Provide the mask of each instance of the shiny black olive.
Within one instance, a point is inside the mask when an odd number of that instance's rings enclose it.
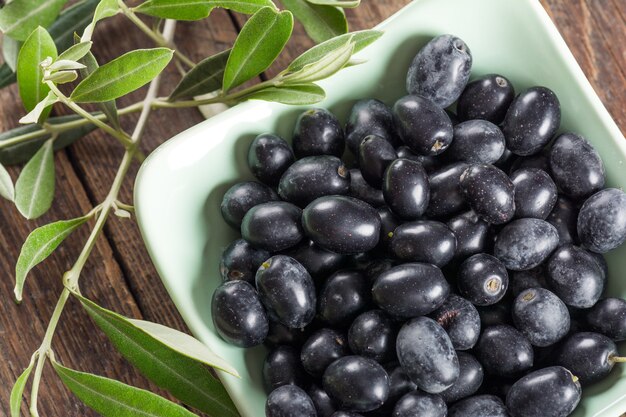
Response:
[[[230,226],[239,229],[246,213],[253,207],[260,204],[279,200],[278,195],[269,187],[263,184],[256,182],[250,181],[236,184],[229,189],[224,195],[221,205],[221,212],[224,219]]]
[[[293,204],[285,202],[270,202],[258,205],[249,210],[242,222],[241,231],[242,237],[254,247],[271,252],[281,251],[294,246],[302,240],[303,234],[301,223],[302,210]]]
[[[381,221],[377,211],[366,203],[351,197],[343,196],[327,196],[316,199],[304,209],[302,217],[302,225],[307,236],[318,245],[333,252],[347,254],[366,252],[376,247],[379,237]]]
[[[317,155],[332,155],[337,157],[341,157],[345,148],[345,144],[344,133],[341,125],[337,119],[332,113],[325,109],[317,108],[312,108],[301,113],[297,120],[292,140],[292,144],[295,155],[300,158]]]
[[[286,170],[295,160],[293,152],[288,143],[283,139],[276,135],[270,134],[263,134],[256,137],[250,146],[248,154],[248,164],[254,176],[264,183],[271,186],[277,185],[282,175]]]
[[[387,168],[384,174],[384,180],[382,186],[383,195],[387,205],[394,214],[403,219],[414,220],[419,218],[425,213],[430,197],[430,188],[428,180],[428,176],[421,163],[406,159],[396,159]]]
[[[390,250],[396,258],[403,260],[431,263],[439,267],[446,265],[454,256],[456,249],[456,238],[453,232],[443,223],[432,220],[418,220],[416,221],[404,223],[397,227],[393,233],[390,244]]]

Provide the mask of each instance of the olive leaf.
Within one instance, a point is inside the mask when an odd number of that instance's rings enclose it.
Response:
[[[348,38],[344,45],[327,54],[317,61],[306,65],[298,71],[287,75],[283,79],[285,83],[303,83],[315,81],[329,77],[344,67],[348,62],[353,53],[354,45],[352,38]]]
[[[81,401],[101,415],[105,417],[198,417],[184,408],[164,398],[145,390],[130,386],[115,380],[87,373],[76,371],[61,365],[53,359],[52,364],[57,374],[63,382]]]
[[[289,39],[293,28],[293,18],[291,13],[287,11],[279,12],[269,7],[265,7],[253,15],[244,25],[236,39],[225,68],[223,82],[223,90],[226,91],[239,85],[257,76],[269,67],[278,56]]]
[[[192,97],[212,92],[222,88],[222,81],[227,61],[231,50],[229,49],[204,59],[195,65],[181,80],[169,97],[170,100]]]
[[[351,39],[354,44],[354,48],[353,53],[356,53],[363,49],[382,36],[383,32],[375,30],[364,30],[341,35],[319,44],[309,49],[293,60],[287,69],[290,72],[297,72],[307,65],[318,61],[328,54],[344,46],[347,40]]]
[[[277,10],[276,5],[270,0],[206,0],[211,6],[213,8],[222,8],[234,11],[239,13],[246,14],[253,14],[257,12],[261,9],[265,7],[270,7]]]
[[[119,130],[120,128],[120,123],[115,100],[110,100],[98,104],[98,105],[107,117],[107,121],[115,128]],[[78,61],[86,66],[82,69],[80,71],[82,77],[86,78],[97,69],[99,65],[94,55],[89,51]],[[80,37],[75,34],[75,41],[80,43]]]
[[[334,37],[348,32],[348,25],[345,15],[342,10],[336,7],[312,4],[305,0],[282,0],[282,3],[286,9],[292,12],[295,17],[302,23],[307,34],[317,43],[325,41]]]
[[[23,288],[26,278],[29,271],[48,257],[71,233],[88,220],[88,216],[84,216],[75,219],[59,221],[36,228],[29,235],[22,246],[16,265],[16,282],[14,290],[14,294],[17,301],[21,303]]]
[[[49,26],[57,17],[67,0],[14,0],[0,10],[0,29],[4,34],[9,36],[16,40],[23,41],[27,39],[34,29],[40,26],[45,27]]]
[[[48,32],[43,27],[37,27],[25,42],[20,51],[17,64],[17,78],[20,95],[25,108],[30,111],[47,96],[50,90],[42,81],[44,75],[40,63],[48,57],[57,58],[57,52],[55,44]]]
[[[22,400],[23,393],[27,382],[34,367],[35,361],[37,354],[34,354],[32,357],[29,365],[17,379],[15,382],[10,394],[10,407],[11,417],[19,417]]]
[[[83,58],[90,50],[92,46],[93,42],[91,41],[87,41],[85,42],[81,42],[74,45],[70,47],[59,55],[57,60],[55,63],[62,60],[77,61]]]
[[[332,6],[344,8],[357,8],[360,4],[360,0],[307,0],[310,4],[323,5]]]
[[[129,52],[117,58],[98,68],[81,82],[73,91],[69,98],[76,102],[103,102],[112,100],[127,94],[147,84],[165,68],[172,58],[173,50],[166,48],[155,48],[153,49],[142,49]]]
[[[14,165],[26,162],[40,149],[44,142],[50,138],[49,134],[32,140],[19,143],[9,146],[4,146],[0,148],[0,163],[6,165]],[[64,148],[95,129],[95,125],[87,123],[81,126],[60,133],[54,142],[54,150],[58,150]],[[21,126],[5,132],[0,133],[0,143],[25,134],[31,133],[42,128],[40,125],[32,124],[31,125]],[[82,117],[77,115],[68,115],[66,116],[52,117],[47,119],[47,123],[52,125],[70,122],[82,119]]]
[[[211,6],[207,0],[148,0],[132,10],[135,12],[166,19],[185,20],[192,21],[207,18],[211,10]]]
[[[42,118],[42,116],[46,110],[55,103],[58,102],[58,98],[53,92],[48,92],[48,94],[43,100],[36,104],[34,108],[26,115],[19,120],[19,123],[23,124],[27,124],[36,123]]]
[[[271,7],[275,9],[277,8],[271,0],[148,0],[132,10],[136,12],[161,18],[181,20],[198,20],[206,18],[214,8],[222,8],[245,14],[253,14],[265,7]]]
[[[91,38],[95,29],[97,23],[102,20],[113,16],[120,12],[120,9],[117,0],[100,0],[94,12],[93,17],[90,23],[85,27],[81,40],[82,42],[89,41]]]
[[[17,63],[17,59],[22,42],[15,40],[7,35],[2,38],[2,53],[6,64],[15,72]]]
[[[93,302],[77,294],[73,294],[81,301],[82,305],[98,326],[109,338],[118,351],[149,379],[185,403],[212,415],[224,417],[239,416],[222,384],[212,375],[207,365],[238,376],[237,371],[225,361],[216,355],[200,342],[192,337],[181,332],[157,324],[139,320],[129,319],[99,306]]]
[[[306,84],[292,84],[279,87],[270,87],[244,96],[241,100],[259,100],[270,101],[293,105],[301,105],[317,103],[325,98],[325,93],[323,89],[314,83],[308,83]]]
[[[10,201],[14,201],[14,186],[11,178],[8,172],[4,166],[0,163],[0,196]]]
[[[95,10],[101,0],[82,0],[62,11],[56,21],[48,28],[48,32],[55,41],[58,50],[63,51],[74,45],[73,37],[75,33],[82,33],[86,27],[92,20]]]
[[[15,186],[15,204],[22,215],[28,219],[33,219],[38,217],[45,213],[51,205],[54,196],[55,180],[55,176],[53,154],[53,140],[49,139],[44,144],[25,166],[19,176]]]
[[[62,11],[58,18],[48,29],[49,34],[54,40],[58,50],[64,50],[68,48],[72,45],[72,35],[76,32],[82,32],[86,26],[90,23],[95,9],[100,0],[82,0]],[[15,72],[7,63],[0,65],[0,89],[17,82]]]

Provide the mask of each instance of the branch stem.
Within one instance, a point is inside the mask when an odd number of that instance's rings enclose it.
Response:
[[[76,113],[78,114],[117,139],[126,147],[131,146],[131,140],[125,132],[113,128],[102,121],[95,117],[71,100],[61,92],[53,82],[48,81],[47,84],[53,93],[58,97],[60,101]]]
[[[123,1],[119,0],[119,5],[122,12],[128,19],[136,25],[138,29],[139,29],[150,38],[160,47],[167,47],[173,49],[175,57],[189,67],[192,68],[196,65],[192,60],[178,50],[174,44],[160,33],[155,31],[147,25],[136,15],[132,9],[127,6]]]
[[[52,355],[51,345],[56,329],[65,306],[69,298],[71,291],[79,291],[78,282],[83,268],[97,241],[112,210],[118,200],[118,196],[127,173],[136,155],[141,136],[151,110],[151,102],[157,93],[161,77],[156,77],[151,83],[145,102],[141,108],[142,112],[136,126],[132,137],[128,138],[130,142],[125,152],[109,191],[103,202],[95,208],[91,210],[89,215],[97,216],[96,222],[82,250],[73,266],[64,276],[64,288],[57,302],[46,331],[44,338],[40,347],[31,390],[31,397],[30,413],[32,417],[39,417],[37,408],[38,394],[46,358]],[[174,33],[175,21],[167,20],[166,27],[170,34]],[[98,120],[89,115],[89,120]],[[58,97],[63,101],[63,97]],[[66,97],[65,102],[69,101]]]

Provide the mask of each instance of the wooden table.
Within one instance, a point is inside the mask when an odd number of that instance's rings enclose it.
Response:
[[[86,229],[74,236],[40,267],[30,273],[22,305],[18,306],[12,301],[15,264],[21,244],[33,228],[51,221],[79,216],[103,199],[111,183],[122,152],[116,142],[100,132],[94,132],[68,149],[56,153],[57,192],[53,208],[37,221],[24,221],[12,204],[0,200],[0,295],[3,300],[0,305],[0,416],[9,416],[8,400],[12,383],[28,363],[31,353],[39,346],[56,300],[62,288],[61,277],[74,261],[86,238]],[[84,294],[105,306],[128,316],[146,319],[184,330],[185,326],[161,283],[145,249],[134,221],[111,218],[85,269],[81,283]],[[626,127],[626,53],[623,47],[626,40],[626,2],[618,0],[543,0],[544,4],[596,90],[622,130]],[[57,357],[68,366],[115,378],[140,387],[154,388],[116,353],[109,343],[75,302],[71,302],[65,312],[53,344]],[[241,18],[223,11],[216,11],[209,21],[179,24],[176,36],[178,46],[195,61],[230,46],[242,24]],[[151,46],[151,42],[121,16],[103,24],[95,40],[95,52],[102,62],[131,49]],[[41,416],[55,417],[91,416],[95,415],[68,392],[48,367],[41,388],[39,407]],[[145,133],[142,148],[146,154],[175,134],[203,120],[197,110],[163,111],[153,115]],[[363,0],[362,7],[347,12],[353,30],[370,28],[402,7],[408,0]],[[22,113],[15,87],[0,91],[0,129],[4,131],[15,126]],[[280,60],[283,64],[311,44],[298,23],[292,41]],[[121,193],[121,200],[131,203],[135,165]],[[170,91],[177,79],[175,70],[170,69],[164,78],[163,91]],[[121,100],[121,106],[140,100],[146,92],[142,90]],[[124,128],[131,130],[136,120],[134,115],[123,119]],[[11,175],[16,179],[19,169],[11,168]]]

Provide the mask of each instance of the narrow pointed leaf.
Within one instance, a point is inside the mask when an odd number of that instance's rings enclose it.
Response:
[[[15,382],[10,395],[10,407],[11,417],[19,417],[22,400],[23,393],[27,382],[33,369],[35,362],[36,355],[34,355],[29,365],[17,379]]]
[[[292,12],[296,19],[302,23],[307,34],[317,43],[325,41],[339,35],[347,33],[348,29],[348,25],[345,15],[342,10],[336,7],[311,4],[305,0],[282,0],[282,3],[286,9]]]
[[[38,217],[45,213],[51,205],[54,195],[55,181],[55,177],[52,140],[48,140],[44,144],[25,166],[17,180],[15,187],[15,204],[22,215],[28,219],[33,219]]]
[[[1,65],[0,66],[0,89],[8,86],[16,82],[16,75],[14,71],[5,63]]]
[[[7,166],[11,165],[22,164],[30,160],[35,153],[41,148],[44,142],[50,138],[50,135],[45,135],[39,138],[5,147],[0,147],[0,163]],[[93,124],[86,124],[69,130],[60,134],[54,142],[54,150],[60,150],[96,129]],[[0,134],[0,144],[5,141],[21,135],[33,132],[42,128],[35,124],[18,127]],[[68,115],[48,118],[46,123],[53,124],[65,123],[78,120],[83,118],[77,115]]]
[[[107,117],[107,121],[116,129],[120,129],[120,124],[115,99],[103,102],[97,104]],[[81,57],[80,62],[86,66],[82,69],[80,71],[82,77],[86,78],[97,69],[99,65],[94,55],[89,50],[82,59]],[[80,38],[75,34],[75,40],[80,42]]]
[[[222,81],[227,61],[231,50],[229,49],[201,61],[185,75],[176,87],[170,96],[170,100],[184,98],[188,98],[204,94],[209,93],[222,88]]]
[[[166,48],[156,48],[150,49],[136,50],[129,52],[98,68],[75,88],[70,97],[74,102],[103,102],[115,99],[131,92],[150,82],[155,77],[165,68],[172,58],[173,50]]]
[[[59,71],[74,70],[78,70],[86,68],[85,65],[72,60],[66,59],[59,59],[54,62],[48,67],[50,71]]]
[[[136,7],[133,11],[161,18],[166,18],[180,20],[198,20],[206,18],[214,8],[222,8],[245,14],[253,14],[265,7],[271,7],[275,9],[277,8],[271,0],[149,0]]]
[[[43,76],[43,71],[39,64],[48,57],[57,58],[57,51],[54,42],[46,30],[39,26],[27,39],[21,49],[18,58],[17,69],[17,79],[21,98],[27,111],[33,110],[35,106],[45,98],[50,91],[49,87],[42,82]]]
[[[0,10],[0,29],[5,34],[17,40],[23,41],[27,39],[33,30],[40,26],[47,27],[56,19],[67,0],[14,0]]]
[[[120,12],[120,9],[117,0],[100,0],[94,12],[93,18],[90,23],[86,26],[81,39],[83,42],[91,40],[92,35],[94,30],[97,23],[102,20],[113,16]]]
[[[19,123],[24,124],[28,124],[37,123],[40,119],[48,107],[51,106],[58,101],[57,97],[53,92],[49,92],[47,96],[40,102],[26,115],[19,120]]]
[[[54,360],[53,366],[57,374],[68,388],[84,403],[98,413],[105,417],[198,417],[184,408],[164,398],[145,390],[130,386],[114,380],[87,373],[76,371],[63,366]]]
[[[83,306],[98,326],[109,338],[118,351],[147,377],[159,386],[167,390],[182,401],[211,415],[223,417],[234,417],[238,415],[234,406],[223,386],[210,372],[208,365],[237,375],[236,371],[222,359],[213,353],[208,348],[192,337],[156,324],[126,318],[116,313],[103,308],[89,300],[75,294],[80,299]]]
[[[14,40],[14,39],[8,36],[4,36],[2,39],[2,52],[5,63],[15,72],[17,63],[17,59],[22,42]]]
[[[246,22],[236,40],[228,59],[223,78],[223,89],[226,91],[239,85],[257,76],[271,65],[283,49],[290,37],[293,27],[293,17],[288,11],[278,12],[269,6],[257,12]]]
[[[234,11],[235,12],[245,14],[253,14],[257,12],[261,9],[265,7],[269,7],[273,9],[277,10],[275,4],[270,0],[206,0],[211,6],[213,8],[222,8]]]
[[[354,45],[354,53],[358,52],[366,47],[382,36],[383,32],[374,30],[361,31],[344,34],[319,44],[311,48],[292,61],[288,68],[289,72],[295,72],[301,69],[306,65],[319,61],[323,57],[341,47],[351,38]]]
[[[58,50],[65,50],[73,44],[72,37],[75,32],[82,33],[86,26],[91,22],[94,11],[100,0],[82,0],[62,11],[56,21],[48,28],[48,32],[54,40]],[[15,72],[5,63],[0,66],[0,89],[1,89],[16,82],[16,77]]]
[[[92,46],[93,42],[88,41],[86,42],[81,42],[74,45],[69,48],[60,54],[58,58],[57,62],[62,60],[77,61],[84,57],[90,50]]]
[[[134,9],[135,12],[166,19],[185,20],[190,21],[203,19],[209,16],[211,6],[207,0],[148,0]]]
[[[82,33],[88,24],[92,21],[96,8],[101,0],[82,0],[62,11],[57,20],[47,29],[54,40],[58,50],[63,51],[71,47],[74,43],[73,37],[75,33]]]
[[[14,201],[14,186],[11,178],[5,167],[0,163],[0,196],[10,201]]]
[[[16,283],[14,291],[15,297],[19,303],[22,299],[22,293],[24,284],[28,273],[31,269],[44,260],[75,230],[87,221],[87,217],[74,218],[76,219],[59,221],[42,226],[32,231],[27,238],[22,247],[16,266]]]
[[[307,0],[310,4],[323,5],[332,6],[344,8],[357,8],[360,4],[360,0]]]
[[[325,99],[325,93],[323,89],[317,85],[312,83],[306,83],[308,84],[294,85],[287,85],[280,87],[271,87],[249,94],[242,98],[242,100],[262,100],[283,103],[283,104],[298,105],[313,104]]]
[[[317,81],[328,77],[337,72],[347,64],[353,53],[354,45],[349,38],[348,41],[341,47],[326,55],[318,61],[305,66],[300,70],[285,77],[285,82],[303,83]]]

